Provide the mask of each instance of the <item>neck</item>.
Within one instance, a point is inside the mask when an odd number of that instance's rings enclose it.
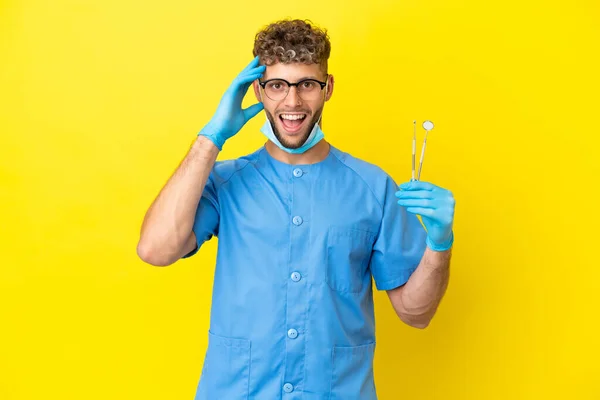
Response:
[[[276,146],[274,143],[269,140],[266,144],[265,147],[270,156],[277,160],[284,163],[293,165],[302,164],[313,164],[324,160],[328,156],[330,148],[329,143],[322,139],[315,145],[305,152],[300,154],[292,154],[285,151]]]

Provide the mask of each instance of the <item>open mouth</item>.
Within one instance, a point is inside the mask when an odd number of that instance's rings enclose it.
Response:
[[[282,113],[278,116],[283,126],[287,133],[294,133],[300,130],[307,118],[307,113]]]

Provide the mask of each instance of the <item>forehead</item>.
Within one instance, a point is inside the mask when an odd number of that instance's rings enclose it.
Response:
[[[277,78],[284,79],[291,82],[294,82],[303,78],[307,78],[324,79],[324,74],[319,64],[289,63],[285,64],[281,63],[276,63],[267,67],[263,79],[264,80],[273,79]]]

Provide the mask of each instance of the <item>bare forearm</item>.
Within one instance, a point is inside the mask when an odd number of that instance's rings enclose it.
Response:
[[[168,264],[176,260],[192,231],[196,210],[207,180],[218,154],[218,149],[211,141],[202,136],[198,136],[184,159],[162,189],[147,211],[142,225],[138,250],[141,258],[153,264]]]
[[[450,270],[451,249],[443,252],[435,252],[427,247],[419,265],[405,285],[397,293],[396,310],[403,321],[412,326],[423,328],[427,326],[435,314],[448,286]]]

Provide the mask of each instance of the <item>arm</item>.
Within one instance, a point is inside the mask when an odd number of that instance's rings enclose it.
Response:
[[[196,139],[188,153],[177,169],[162,189],[145,215],[137,248],[137,254],[144,261],[155,266],[165,266],[170,265],[195,248],[196,244],[196,239],[192,231],[196,210],[202,193],[219,151],[213,142],[204,136],[200,135]]]
[[[197,248],[198,240],[193,232],[194,224],[200,222],[210,222],[210,218],[196,215],[201,197],[219,152],[227,140],[239,132],[246,123],[263,109],[263,103],[257,103],[245,109],[241,108],[243,98],[252,82],[262,76],[267,67],[259,65],[259,58],[255,57],[233,81],[221,99],[218,107],[210,122],[199,132],[196,140],[185,158],[161,191],[147,212],[142,225],[137,251],[140,258],[150,264],[158,266],[168,266]]]
[[[387,292],[394,309],[401,320],[410,326],[423,329],[427,327],[435,314],[448,286],[450,268],[451,250],[438,252],[427,248],[418,266],[405,285],[398,287]]]
[[[411,275],[406,284],[388,291],[388,295],[395,310],[401,320],[411,326],[418,328],[423,328],[427,327],[435,314],[448,285],[451,251],[454,240],[453,227],[455,204],[455,200],[451,192],[427,182],[414,181],[400,185],[397,195],[400,206],[406,207],[406,211],[413,214],[420,215],[427,232],[426,241],[427,246],[417,268]]]

